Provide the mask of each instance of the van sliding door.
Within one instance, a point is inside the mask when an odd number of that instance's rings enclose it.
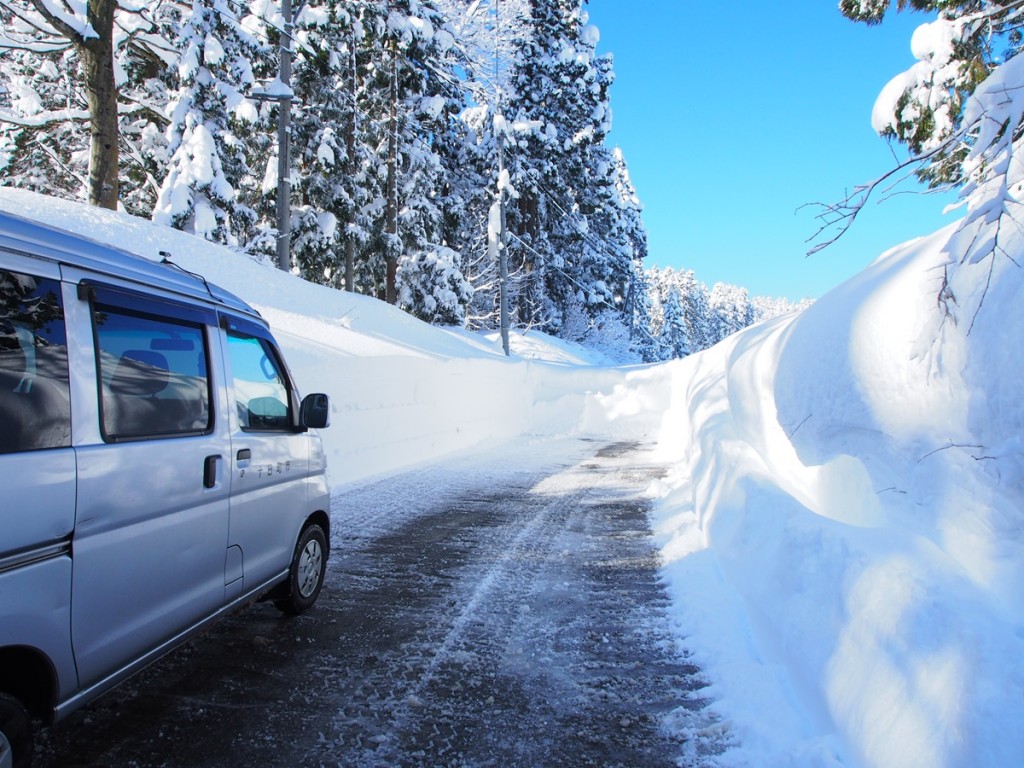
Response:
[[[73,639],[83,687],[97,681],[171,638],[220,607],[225,599],[224,571],[228,518],[228,491],[224,476],[226,433],[218,422],[216,367],[211,364],[215,313],[100,286],[83,292],[89,298],[95,345],[101,443],[79,449],[79,508],[74,550],[73,603]]]

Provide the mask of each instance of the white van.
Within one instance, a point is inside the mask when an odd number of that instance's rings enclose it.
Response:
[[[311,394],[302,400],[266,323],[246,303],[192,274],[0,211],[0,768],[21,768],[32,759],[31,719],[54,722],[127,678],[218,617],[246,602],[269,597],[285,612],[299,613],[313,605],[322,586],[329,546],[329,501],[323,448],[314,430],[328,426],[329,403],[325,394]]]

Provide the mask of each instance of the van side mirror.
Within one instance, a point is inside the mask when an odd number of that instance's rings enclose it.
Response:
[[[302,401],[300,411],[300,418],[303,428],[323,429],[329,426],[330,416],[329,397],[324,393],[314,393],[306,396]]]

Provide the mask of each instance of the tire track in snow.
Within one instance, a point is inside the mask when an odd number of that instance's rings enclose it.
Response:
[[[684,661],[665,623],[666,598],[657,580],[657,560],[646,526],[646,504],[636,498],[659,468],[637,467],[637,446],[621,445],[601,449],[595,457],[546,475],[519,479],[515,492],[505,486],[488,495],[475,491],[447,503],[442,519],[462,523],[444,536],[450,550],[436,553],[433,562],[457,563],[454,551],[464,544],[474,551],[473,559],[456,567],[463,575],[448,582],[443,602],[451,611],[435,613],[442,626],[427,625],[398,649],[406,664],[405,678],[381,685],[388,692],[375,702],[377,733],[339,764],[358,766],[411,765],[676,765],[681,759],[695,766],[719,748],[716,738],[700,734],[705,721],[698,671]],[[328,748],[314,752],[321,764],[329,765],[366,723],[350,711],[334,722]],[[404,541],[416,538],[419,527],[431,530],[440,520],[417,519],[399,534]],[[418,574],[427,583],[437,583],[426,566]]]

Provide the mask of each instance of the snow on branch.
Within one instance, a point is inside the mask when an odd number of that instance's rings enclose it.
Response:
[[[99,35],[88,20],[87,9],[84,3],[67,1],[61,2],[54,0],[31,0],[32,4],[39,14],[55,27],[59,33],[69,38],[79,40],[98,39]]]
[[[33,6],[0,1],[0,7],[11,14],[9,22],[0,29],[0,50],[25,50],[37,53],[48,53],[65,49],[72,44],[70,38],[56,29],[46,18],[40,16]]]
[[[807,253],[815,254],[838,240],[852,225],[872,194],[883,186],[890,192],[910,173],[929,181],[934,189],[959,188],[960,206],[966,207],[966,214],[945,246],[948,261],[938,303],[942,317],[956,324],[961,313],[970,318],[966,331],[969,335],[997,273],[997,259],[1017,268],[1024,266],[1024,80],[1024,55],[1011,55],[1006,61],[990,62],[988,71],[975,86],[964,80],[952,81],[946,75],[955,61],[952,50],[983,27],[987,34],[1005,34],[1024,18],[1024,0],[996,10],[990,9],[957,19],[943,18],[915,32],[914,49],[919,63],[892,82],[879,98],[891,119],[880,120],[876,103],[875,127],[907,144],[916,154],[875,180],[859,186],[836,204],[814,203],[822,210],[817,216],[821,226],[807,242],[818,241]],[[933,130],[926,135],[914,128],[915,121],[923,121],[924,111],[928,109]],[[986,269],[971,268],[991,259]],[[960,105],[955,100],[956,92],[964,99]],[[943,96],[937,101],[933,98],[938,90]]]
[[[89,113],[86,109],[72,110],[68,109],[44,112],[28,116],[20,115],[5,109],[0,109],[0,123],[7,123],[27,128],[39,128],[58,123],[73,121],[87,122],[91,119]]]
[[[6,109],[0,108],[0,123],[7,123],[26,128],[40,128],[69,121],[82,122],[88,122],[91,118],[87,109],[66,109],[45,111],[30,115],[18,114]],[[167,119],[154,106],[137,102],[118,105],[118,115],[130,115],[145,111],[151,114],[159,121],[166,123]]]

